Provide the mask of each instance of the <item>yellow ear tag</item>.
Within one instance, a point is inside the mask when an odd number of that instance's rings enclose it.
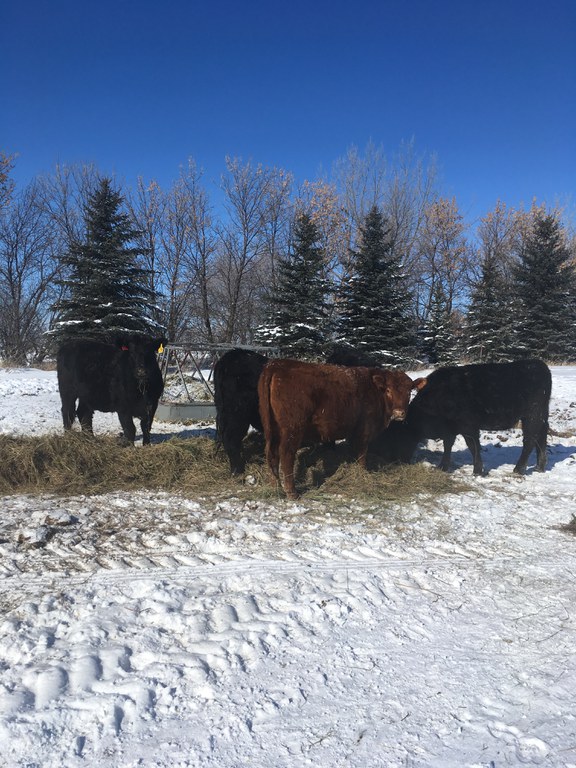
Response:
[[[163,353],[164,349],[163,345],[161,343],[160,346],[158,349],[158,353],[161,354]]]

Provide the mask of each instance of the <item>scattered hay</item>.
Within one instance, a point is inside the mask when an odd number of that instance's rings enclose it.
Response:
[[[352,496],[359,501],[370,501],[375,499],[395,503],[406,501],[422,495],[435,496],[464,491],[463,484],[457,484],[450,475],[435,468],[421,464],[409,465],[392,465],[376,471],[366,471],[356,463],[342,465],[334,475],[328,478],[322,487],[324,493]]]
[[[437,496],[452,492],[462,492],[468,488],[448,474],[426,465],[391,465],[377,468],[377,458],[368,456],[368,465],[371,471],[362,468],[351,456],[345,443],[340,443],[335,446],[326,445],[303,449],[298,454],[295,469],[296,488],[304,500],[325,501],[333,499],[354,499],[360,502],[378,502],[401,503],[419,496]],[[247,474],[254,479],[258,487],[262,482],[270,488],[268,498],[285,498],[285,494],[272,477],[261,459],[257,464],[250,464],[247,468]],[[262,488],[260,499],[266,489]]]
[[[241,498],[267,501],[284,499],[285,495],[265,466],[263,441],[260,435],[248,436],[244,448],[247,464],[244,478],[230,476],[227,456],[208,438],[172,439],[146,447],[128,448],[112,437],[89,437],[75,431],[41,437],[17,437],[0,436],[0,495],[17,493],[92,494],[141,489],[161,490],[199,496],[230,495]],[[422,465],[388,467],[370,473],[349,460],[345,443],[334,447],[324,446],[301,450],[298,455],[296,470],[297,486],[304,499],[329,501],[334,498],[393,503],[424,495],[434,496],[461,491],[463,487],[446,474]]]
[[[80,433],[71,432],[63,435],[54,435],[38,438],[0,438],[0,493],[52,492],[57,494],[98,493],[143,488],[197,492],[216,492],[227,474],[226,466],[214,456],[214,442],[206,437],[189,440],[170,440],[157,445],[135,449],[124,446],[115,439],[107,437],[86,437]]]

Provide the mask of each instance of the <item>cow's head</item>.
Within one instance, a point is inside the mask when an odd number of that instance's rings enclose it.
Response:
[[[116,340],[116,344],[125,358],[138,381],[143,382],[147,380],[151,371],[156,371],[158,367],[158,363],[156,354],[160,347],[166,344],[166,339],[162,337],[154,338],[139,336],[134,334]]]
[[[426,384],[426,378],[419,378],[412,380],[406,373],[399,371],[386,371],[378,369],[371,369],[371,377],[375,386],[383,395],[385,406],[384,414],[385,426],[389,424],[391,420],[398,421],[403,421],[406,416],[412,390],[421,390]]]

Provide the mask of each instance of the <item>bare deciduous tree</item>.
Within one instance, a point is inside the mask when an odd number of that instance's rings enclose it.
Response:
[[[499,200],[493,209],[487,213],[480,220],[476,231],[477,253],[471,264],[471,278],[476,284],[483,263],[488,259],[493,260],[504,279],[511,279],[513,265],[516,261],[522,237],[524,214],[511,208],[507,207],[505,203]]]
[[[44,349],[43,332],[46,328],[50,305],[54,297],[54,282],[59,270],[56,248],[58,241],[53,221],[43,207],[37,183],[32,183],[0,213],[0,356],[13,363],[24,364],[30,354],[41,357]]]
[[[332,175],[340,196],[343,209],[348,220],[349,231],[357,234],[368,213],[375,206],[381,209],[385,198],[388,175],[388,162],[382,147],[377,147],[370,141],[362,155],[355,145],[350,148],[344,157],[337,160],[334,165]]]
[[[181,251],[182,281],[180,287],[180,295],[183,313],[188,315],[189,330],[195,329],[201,339],[208,342],[215,342],[211,295],[215,265],[216,235],[213,223],[211,206],[208,195],[202,184],[202,173],[191,160],[173,190],[169,203],[169,243],[179,240]],[[176,284],[172,284],[172,288],[177,289]]]
[[[405,266],[410,286],[414,289],[417,283],[416,246],[425,218],[425,210],[436,200],[436,170],[434,157],[426,163],[425,158],[416,156],[414,145],[413,141],[403,144],[396,155],[388,160],[382,148],[369,143],[362,155],[355,146],[349,150],[346,156],[335,164],[334,177],[340,200],[340,205],[347,222],[346,227],[348,238],[342,263],[344,267],[342,278],[349,272],[348,260],[351,249],[358,246],[357,239],[360,226],[369,210],[375,205],[382,211],[388,227],[392,252]]]
[[[312,182],[306,180],[302,186],[295,206],[298,213],[309,215],[319,234],[319,242],[325,255],[326,264],[324,277],[332,280],[337,286],[348,273],[348,268],[350,252],[350,222],[337,189],[334,184],[322,180]]]
[[[148,252],[148,267],[154,275],[154,288],[161,297],[162,314],[169,340],[182,341],[188,338],[209,342],[214,342],[212,311],[210,295],[214,267],[215,235],[208,196],[202,185],[202,173],[191,158],[171,188],[164,193],[154,181],[146,185],[140,178],[136,195],[131,202],[131,211]]]
[[[390,226],[391,247],[394,253],[402,257],[409,276],[416,256],[418,239],[426,220],[427,211],[437,198],[436,183],[436,162],[434,157],[426,164],[423,157],[416,157],[414,142],[403,143],[398,154],[393,160],[385,191],[383,206],[383,212]]]
[[[10,177],[10,173],[14,166],[14,156],[6,154],[4,151],[0,151],[0,211],[9,203],[15,188],[15,183]]]
[[[159,278],[159,262],[161,250],[161,234],[164,218],[164,210],[165,204],[164,195],[159,185],[153,180],[146,184],[142,177],[138,177],[135,193],[126,199],[126,203],[135,227],[139,233],[137,239],[139,248],[144,252],[143,260],[150,273],[150,277],[154,290],[158,288],[157,282]]]
[[[84,208],[90,196],[96,189],[100,180],[100,175],[93,165],[73,166],[57,165],[53,174],[41,177],[38,182],[38,194],[45,212],[50,216],[56,226],[62,249],[69,250],[83,239],[84,217]]]
[[[288,250],[290,240],[293,217],[293,209],[291,198],[293,179],[292,174],[288,173],[281,169],[276,170],[270,181],[264,218],[264,258],[262,262],[261,277],[261,295],[267,294],[276,287],[278,259],[284,257]]]
[[[440,283],[446,306],[446,312],[450,314],[459,307],[469,281],[470,251],[465,235],[466,227],[455,200],[441,198],[426,208],[424,224],[419,234],[415,264],[417,314],[419,325],[425,325]]]
[[[271,209],[271,201],[278,199],[278,189],[285,186],[286,173],[278,169],[253,166],[250,162],[244,163],[236,158],[226,158],[227,171],[221,180],[227,219],[219,228],[217,271],[214,296],[215,306],[220,307],[220,314],[216,319],[219,340],[227,342],[236,341],[243,342],[250,341],[251,332],[260,313],[261,283],[259,273],[270,254],[270,242],[266,219],[271,210],[278,210],[277,206]],[[280,194],[280,199],[285,199],[285,195]]]

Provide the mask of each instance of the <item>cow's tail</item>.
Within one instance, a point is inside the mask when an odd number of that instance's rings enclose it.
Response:
[[[544,394],[546,402],[546,418],[548,418],[549,412],[549,405],[551,397],[552,389],[552,375],[550,369],[544,363],[545,371],[545,383]]]
[[[214,402],[216,409],[216,440],[217,450],[220,450],[223,443],[224,421],[225,423],[224,412],[225,403],[221,393],[224,385],[224,374],[221,370],[218,364],[214,368]]]
[[[258,391],[259,411],[266,443],[266,458],[271,469],[276,475],[277,471],[277,462],[279,442],[279,432],[278,427],[272,407],[270,395],[272,380],[274,373],[273,368],[270,364],[266,364],[263,369],[258,382]]]

